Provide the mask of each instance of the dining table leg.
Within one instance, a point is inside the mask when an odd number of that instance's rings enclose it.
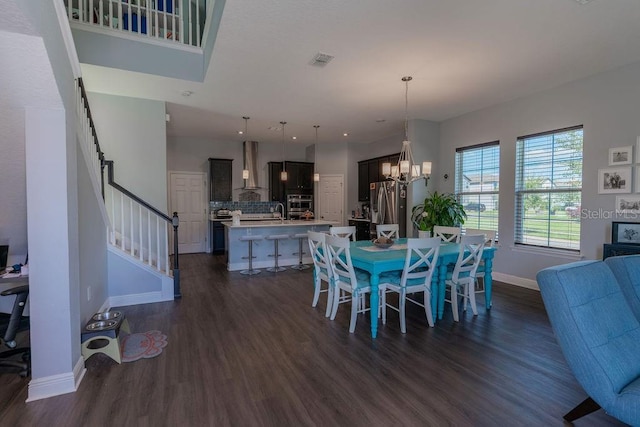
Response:
[[[488,311],[491,307],[492,303],[492,259],[488,257],[485,261],[485,274],[484,278],[485,296],[485,306]]]
[[[374,339],[377,337],[378,321],[379,297],[379,275],[373,273],[370,278],[370,284],[371,288],[370,297],[370,304],[371,326],[371,334]]]
[[[443,317],[445,302],[446,288],[447,268],[447,264],[441,264],[438,268],[438,302],[437,300],[438,306],[437,310],[438,314],[438,319],[442,319]]]
[[[430,294],[431,298],[430,305],[431,303],[431,311],[434,323],[435,323],[438,317],[438,306],[439,290],[440,286],[439,281],[439,273],[438,275],[439,270],[436,270],[432,276],[431,286],[431,290]]]

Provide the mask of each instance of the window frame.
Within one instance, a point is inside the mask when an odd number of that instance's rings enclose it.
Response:
[[[550,202],[547,209],[546,228],[546,245],[529,243],[524,241],[524,224],[526,219],[524,207],[524,198],[528,195],[542,195],[551,199],[553,195],[577,193],[581,202],[584,183],[583,165],[584,141],[584,125],[578,125],[569,127],[532,134],[516,137],[514,200],[514,246],[525,248],[535,248],[552,251],[565,251],[575,253],[580,253],[581,241],[580,230],[578,233],[577,248],[552,245],[552,238],[551,225],[555,220],[550,217],[554,211]],[[570,132],[578,129],[582,133],[581,142],[581,158],[580,187],[545,188],[525,189],[526,182],[525,178],[527,165],[523,164],[526,153],[526,147],[520,147],[528,140],[553,135],[551,152],[554,153],[556,135]],[[552,155],[550,171],[554,171],[561,163],[554,160]],[[529,161],[530,166],[534,162]]]
[[[465,196],[478,197],[478,201],[483,196],[495,196],[498,209],[495,209],[499,217],[499,205],[500,193],[499,189],[500,171],[500,141],[496,140],[488,142],[456,148],[455,153],[454,165],[455,173],[454,191],[456,199],[461,203]],[[460,156],[467,152],[487,149],[489,148],[497,148],[498,152],[498,157],[497,166],[498,170],[497,177],[498,186],[492,190],[468,191],[464,191],[464,186],[463,182],[465,173],[463,165],[463,160],[460,160]],[[499,219],[496,217],[495,227],[481,226],[474,226],[470,228],[476,228],[492,230],[496,231],[496,241],[499,234]],[[481,163],[481,172],[484,170]],[[465,210],[468,216],[470,214]],[[465,226],[467,225],[465,221]]]

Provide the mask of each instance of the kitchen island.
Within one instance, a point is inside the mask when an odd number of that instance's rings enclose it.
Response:
[[[328,232],[329,227],[336,224],[330,221],[318,220],[281,220],[265,221],[241,221],[239,225],[234,225],[231,221],[222,223],[225,227],[227,254],[227,268],[230,272],[248,269],[248,242],[240,240],[241,236],[252,235],[259,235],[264,239],[253,242],[253,268],[262,269],[274,266],[274,256],[268,256],[274,254],[274,244],[272,240],[265,240],[268,235],[289,235],[288,239],[279,240],[279,266],[290,266],[299,264],[298,252],[299,248],[299,241],[291,236],[300,233],[306,233],[307,231]],[[313,263],[308,248],[308,243],[303,241],[303,263],[308,264]]]

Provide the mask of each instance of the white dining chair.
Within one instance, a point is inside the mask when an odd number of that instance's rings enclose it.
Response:
[[[484,250],[485,235],[468,235],[461,238],[459,254],[454,268],[452,273],[447,273],[446,285],[450,293],[450,298],[444,301],[451,303],[454,321],[459,321],[458,304],[458,296],[468,300],[474,315],[477,315],[477,308],[475,298],[475,292],[472,292],[475,283],[477,270]]]
[[[368,294],[371,290],[368,273],[354,269],[351,259],[350,250],[350,242],[348,238],[329,235],[325,236],[325,245],[332,276],[334,286],[331,316],[331,320],[335,319],[339,305],[343,303],[351,301],[351,317],[350,321],[349,332],[354,333],[357,319],[357,314],[369,310],[361,307],[358,302],[362,295]]]
[[[327,258],[327,252],[325,246],[325,240],[326,234],[312,231],[308,231],[307,236],[310,252],[313,261],[314,271],[314,294],[312,303],[312,307],[316,307],[319,300],[320,293],[328,292],[325,317],[329,317],[331,312],[331,306],[333,298],[333,288],[331,280],[331,270]],[[322,282],[327,283],[327,288],[322,290]]]
[[[465,235],[485,235],[485,248],[490,247],[490,248],[494,247],[496,239],[496,230],[479,229],[465,228]],[[476,279],[474,287],[476,295],[485,292],[484,284],[485,276],[485,269],[484,260],[481,260],[476,274]],[[467,300],[465,300],[465,310],[466,306]]]
[[[386,325],[386,307],[391,308],[399,313],[401,333],[406,333],[406,319],[405,312],[406,300],[424,308],[427,321],[430,327],[434,327],[433,314],[431,308],[431,281],[437,262],[441,241],[440,238],[407,238],[407,250],[404,269],[400,272],[383,273],[380,278],[380,282],[382,290],[382,322]],[[386,302],[386,296],[388,292],[398,292],[398,308]],[[423,297],[422,302],[408,296],[422,291]],[[411,261],[416,255],[418,260]]]
[[[459,243],[461,235],[461,228],[459,227],[443,226],[435,225],[433,229],[433,236],[438,237],[444,242],[450,242]]]
[[[399,224],[377,224],[376,227],[377,238],[384,237],[391,239],[395,239],[399,238]]]
[[[356,226],[330,226],[329,233],[334,236],[342,237],[346,237],[352,240],[352,241],[356,241]]]

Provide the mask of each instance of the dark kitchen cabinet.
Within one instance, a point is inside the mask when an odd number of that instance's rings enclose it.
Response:
[[[369,165],[367,161],[363,162],[358,162],[358,201],[369,201],[370,196],[369,185],[369,171],[368,169]]]
[[[349,226],[356,226],[356,241],[366,240],[370,240],[370,221],[354,220],[349,220]]]
[[[268,162],[269,180],[269,201],[285,203],[285,197],[284,184],[280,178],[280,174],[282,171],[282,162]]]
[[[210,195],[210,201],[232,201],[232,159],[223,159],[209,158]]]
[[[213,254],[219,254],[224,253],[225,249],[225,228],[221,221],[210,221],[212,231],[211,234],[211,246]]]
[[[287,193],[294,194],[297,192],[308,192],[313,191],[313,182],[314,164],[305,162],[285,162],[285,167],[288,174],[288,179],[285,186]]]
[[[358,162],[358,200],[362,202],[369,202],[370,200],[369,184],[373,182],[378,182],[386,180],[385,176],[382,173],[382,164],[389,161],[392,165],[397,165],[399,157],[399,153],[391,155],[379,157]]]

